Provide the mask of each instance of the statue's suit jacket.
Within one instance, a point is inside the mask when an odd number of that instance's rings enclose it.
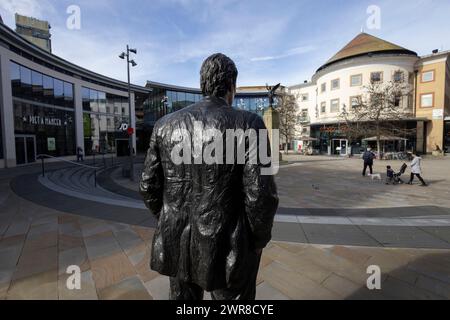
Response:
[[[256,114],[232,108],[221,98],[207,97],[200,102],[164,117],[155,124],[140,181],[140,191],[149,210],[158,220],[152,246],[151,268],[161,274],[197,284],[207,291],[229,288],[245,282],[251,271],[246,268],[246,260],[251,251],[264,248],[270,240],[274,218],[278,205],[278,197],[273,175],[261,175],[261,169],[270,165],[262,165],[259,160],[254,164],[246,158],[245,164],[195,164],[174,164],[171,156],[175,146],[181,143],[173,138],[175,130],[184,129],[192,135],[189,142],[194,150],[195,136],[193,123],[201,123],[204,128],[216,128],[225,135],[226,129],[256,129],[266,129],[263,120]],[[201,140],[204,149],[207,142]],[[222,155],[226,160],[226,149]]]

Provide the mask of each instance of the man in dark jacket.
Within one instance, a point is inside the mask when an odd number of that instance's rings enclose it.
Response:
[[[373,173],[373,162],[376,156],[375,155],[371,150],[369,147],[364,153],[363,156],[364,166],[362,175],[365,176],[366,176],[366,172],[368,167],[369,167],[371,176]]]
[[[264,121],[257,114],[231,108],[236,90],[237,70],[233,61],[222,54],[215,54],[206,59],[201,68],[201,89],[205,98],[200,102],[164,117],[155,124],[140,183],[140,191],[148,208],[159,219],[152,245],[151,269],[170,277],[170,300],[201,300],[205,290],[211,293],[213,299],[222,300],[242,299],[250,300],[255,298],[257,275],[262,251],[270,240],[274,217],[278,206],[278,198],[273,176],[261,174],[270,164],[263,165],[260,161],[249,161],[247,149],[244,162],[236,161],[236,149],[228,149],[222,155],[215,149],[216,159],[227,158],[226,162],[207,163],[200,158],[209,147],[209,139],[203,138],[207,131],[216,130],[224,137],[228,130],[256,130],[265,129]],[[183,162],[174,161],[174,155],[180,158],[180,140]],[[245,147],[256,146],[245,137]],[[228,161],[230,151],[232,163]]]

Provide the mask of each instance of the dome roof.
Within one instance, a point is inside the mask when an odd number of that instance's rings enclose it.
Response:
[[[366,33],[360,33],[342,49],[337,53],[321,67],[320,67],[318,71],[323,69],[336,62],[349,58],[366,55],[380,53],[386,53],[403,54],[417,56],[417,53],[414,52],[397,45],[373,36]]]

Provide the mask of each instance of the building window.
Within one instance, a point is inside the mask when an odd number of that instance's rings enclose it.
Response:
[[[396,107],[400,107],[402,98],[401,96],[395,96],[394,101],[394,106]]]
[[[321,86],[321,91],[322,93],[326,91],[326,83],[323,83]]]
[[[434,79],[435,74],[434,70],[429,70],[431,71],[422,72],[421,77],[421,82],[424,83],[428,82],[432,82],[436,79]]]
[[[300,124],[305,123],[309,121],[308,110],[309,109],[302,109],[300,115],[298,117],[298,123]]]
[[[64,106],[67,107],[73,107],[74,102],[73,89],[73,84],[66,82],[64,82]]]
[[[422,94],[421,97],[421,107],[424,108],[429,108],[434,107],[434,93],[429,93],[425,94]]]
[[[371,75],[371,82],[374,83],[379,83],[383,81],[383,72],[372,72]]]
[[[339,99],[335,99],[331,100],[330,108],[330,112],[333,113],[338,113],[339,111]]]
[[[45,103],[50,104],[54,104],[54,79],[51,77],[44,75],[43,78],[43,99]]]
[[[33,100],[38,101],[42,101],[43,97],[43,76],[42,74],[38,72],[32,71],[32,96]]]
[[[321,105],[321,114],[327,113],[326,112],[326,102],[322,102]]]
[[[57,157],[75,155],[75,116],[73,111],[58,109],[53,107],[33,105],[33,101],[29,103],[13,101],[14,119],[14,130],[16,135],[32,135],[35,137],[36,149],[36,154],[48,154]],[[50,148],[48,143],[49,139],[53,140],[55,148]],[[19,164],[24,163],[19,157],[17,160]]]
[[[340,87],[340,79],[335,79],[331,81],[331,90],[338,90]]]
[[[394,71],[393,77],[393,81],[398,83],[399,82],[403,82],[404,80],[404,73],[401,71],[396,71],[395,73]]]
[[[357,107],[361,105],[361,96],[352,96],[354,97],[350,97],[350,105],[352,109]]]
[[[301,102],[307,102],[309,99],[309,95],[307,94],[302,94],[301,97]]]
[[[73,83],[68,83],[63,81],[46,75],[17,64],[11,61],[10,64],[11,68],[10,71],[11,75],[12,95],[15,97],[51,105],[70,108],[74,108]]]
[[[362,86],[362,74],[357,74],[359,75],[352,75],[350,80],[351,86],[352,87],[358,86]]]

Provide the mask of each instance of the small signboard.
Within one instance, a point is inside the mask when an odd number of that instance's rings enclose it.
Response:
[[[443,120],[444,116],[444,110],[442,109],[434,109],[433,112],[433,120]]]
[[[48,151],[56,151],[56,139],[54,138],[49,137],[48,139],[47,137],[47,147]]]

